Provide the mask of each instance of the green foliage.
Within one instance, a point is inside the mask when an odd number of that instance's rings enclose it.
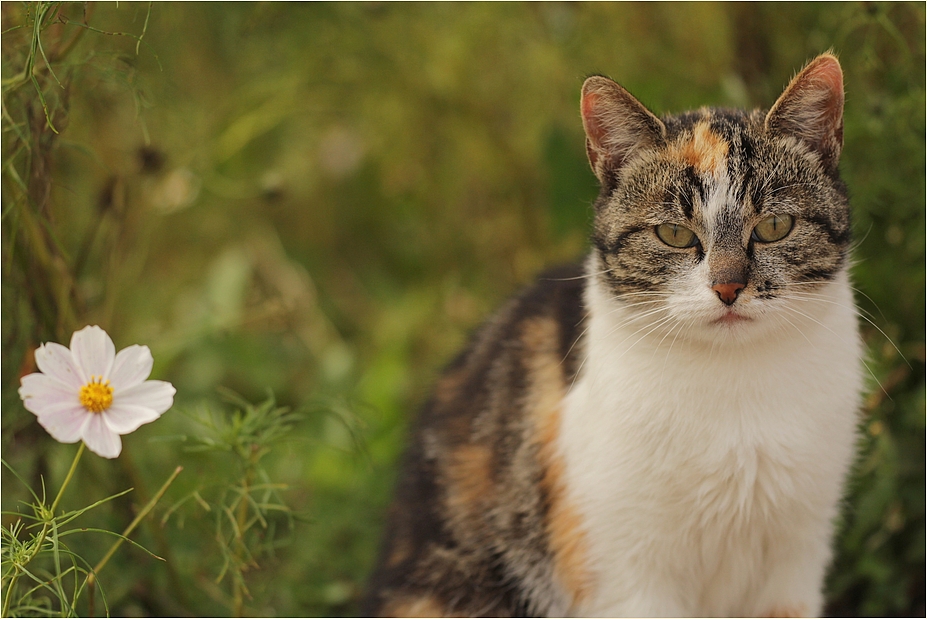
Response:
[[[226,397],[238,408],[230,415],[217,415],[206,409],[192,420],[201,428],[196,435],[179,437],[188,444],[187,452],[225,452],[232,456],[232,466],[216,467],[228,474],[210,476],[210,488],[200,485],[168,510],[162,519],[162,525],[185,504],[193,504],[212,515],[212,537],[222,563],[214,583],[219,584],[229,575],[231,582],[231,595],[225,595],[217,588],[208,591],[235,616],[243,616],[246,598],[251,598],[246,581],[246,572],[259,567],[259,559],[266,555],[273,555],[276,548],[285,542],[277,531],[281,525],[290,533],[294,524],[294,516],[280,494],[288,488],[285,484],[274,483],[260,461],[294,429],[301,416],[285,407],[276,407],[273,396],[256,406],[231,393],[227,393]]]
[[[73,526],[73,522],[89,511],[132,491],[127,490],[78,509],[56,514],[62,496],[73,476],[84,450],[83,443],[78,449],[68,473],[51,505],[25,485],[35,502],[26,505],[32,513],[4,512],[4,516],[14,518],[10,527],[2,526],[3,553],[2,558],[3,599],[1,616],[48,616],[56,611],[62,616],[78,616],[78,601],[85,601],[91,617],[95,607],[95,592],[99,590],[107,616],[109,612],[104,591],[95,584],[97,576],[123,542],[128,541],[144,552],[149,552],[127,537],[154,506],[182,469],[177,468],[153,499],[139,513],[121,535],[103,529]],[[118,538],[94,568],[68,545],[66,538],[87,533],[100,533]],[[11,473],[21,482],[21,478],[10,468]]]
[[[133,538],[165,561],[126,545],[101,575],[112,614],[351,615],[375,553],[408,421],[469,331],[544,266],[576,259],[584,251],[595,181],[585,161],[577,95],[585,74],[605,72],[661,113],[703,105],[768,106],[804,61],[833,47],[846,71],[847,104],[842,172],[851,192],[856,239],[854,276],[872,379],[861,420],[861,459],[853,477],[827,588],[831,614],[922,615],[924,611],[924,280],[924,5],[915,3],[595,3],[567,4],[215,3],[159,4],[3,3],[2,419],[4,459],[35,489],[65,478],[72,451],[52,441],[21,406],[16,393],[20,375],[33,371],[32,351],[41,341],[62,341],[83,324],[100,324],[122,346],[147,343],[157,363],[153,373],[178,387],[177,410],[224,411],[200,417],[172,412],[128,437],[119,461],[85,459],[66,501],[85,496],[84,505],[136,488],[74,520],[74,524],[120,531],[178,462],[185,469]],[[219,403],[217,384],[258,402],[269,387],[282,407],[306,412],[297,422],[275,404]],[[34,499],[4,470],[3,510]],[[94,562],[101,553],[89,534],[69,538],[70,552]],[[4,514],[4,550],[28,543],[29,533]],[[254,421],[275,435],[262,437],[248,426]],[[152,525],[186,496],[162,527]]]

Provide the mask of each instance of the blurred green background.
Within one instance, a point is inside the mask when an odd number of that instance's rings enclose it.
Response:
[[[828,586],[828,612],[838,615],[924,615],[925,309],[925,7],[924,3],[595,4],[193,3],[48,4],[3,2],[2,457],[34,487],[59,487],[75,448],[56,444],[21,406],[16,392],[21,374],[33,371],[32,350],[43,341],[63,342],[84,324],[100,324],[121,348],[139,342],[153,349],[156,377],[177,386],[175,409],[126,438],[123,456],[112,462],[87,454],[64,502],[76,507],[133,486],[136,492],[97,510],[94,522],[117,531],[178,463],[187,467],[136,539],[169,561],[165,564],[125,547],[101,576],[112,615],[225,615],[233,612],[207,512],[182,506],[162,525],[166,509],[192,492],[225,483],[225,456],[191,452],[168,438],[197,432],[191,414],[207,405],[224,412],[216,387],[228,388],[255,402],[272,393],[305,417],[266,457],[266,467],[299,521],[277,533],[245,576],[251,596],[240,613],[258,615],[351,615],[374,557],[407,426],[440,370],[484,317],[545,266],[581,258],[597,187],[586,163],[578,103],[581,80],[591,72],[613,76],[658,114],[706,105],[768,107],[804,62],[831,47],[843,62],[847,94],[843,175],[850,188],[856,236],[854,274],[872,378],[861,422],[861,458],[853,477]],[[27,490],[3,469],[3,510],[16,511]],[[37,14],[42,41],[31,79],[15,80],[28,62]],[[74,546],[93,563],[109,544],[89,535]]]

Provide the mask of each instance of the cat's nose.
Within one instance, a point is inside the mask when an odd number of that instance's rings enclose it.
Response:
[[[711,287],[718,295],[722,302],[729,306],[733,304],[739,295],[739,291],[745,287],[745,283],[735,282],[717,284]]]

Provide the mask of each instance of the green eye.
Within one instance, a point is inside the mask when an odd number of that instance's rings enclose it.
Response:
[[[699,239],[693,231],[677,224],[662,224],[655,227],[655,231],[660,240],[672,247],[681,248],[686,248],[694,246],[699,243]]]
[[[789,233],[793,226],[794,220],[792,215],[773,215],[759,222],[755,227],[752,234],[752,239],[767,243],[774,242],[782,239]]]

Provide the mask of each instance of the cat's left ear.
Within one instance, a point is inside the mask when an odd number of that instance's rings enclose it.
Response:
[[[769,112],[765,121],[767,130],[795,137],[803,142],[820,155],[825,166],[830,172],[836,170],[843,143],[843,117],[844,97],[842,69],[836,57],[827,52],[812,60],[791,82]]]

